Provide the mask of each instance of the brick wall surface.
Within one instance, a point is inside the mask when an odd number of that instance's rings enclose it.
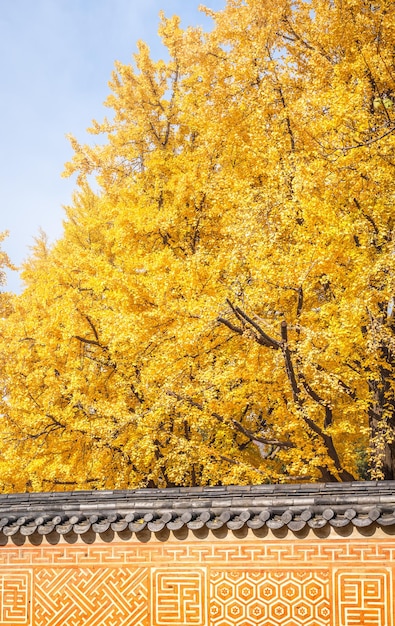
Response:
[[[0,626],[394,626],[394,602],[395,539],[389,530],[371,528],[363,533],[355,529],[322,533],[310,531],[303,534],[244,531],[230,532],[109,534],[47,538],[21,538],[7,541],[0,548]]]

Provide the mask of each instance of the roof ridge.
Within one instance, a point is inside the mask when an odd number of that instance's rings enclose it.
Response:
[[[382,526],[395,526],[395,481],[372,481],[340,484],[322,484],[233,486],[157,489],[143,489],[111,491],[87,491],[9,494],[0,495],[0,531],[5,537],[19,534],[27,536],[37,533],[41,535],[95,532],[102,533],[109,529],[115,532],[127,531],[138,533],[147,528],[152,532],[158,532],[164,528],[175,531],[185,526],[194,531],[204,526],[210,529],[217,529],[225,526],[231,531],[245,526],[256,529],[266,526],[274,531],[285,526],[292,531],[298,531],[304,528],[321,528],[327,525],[337,528],[351,524],[359,528],[376,524]]]

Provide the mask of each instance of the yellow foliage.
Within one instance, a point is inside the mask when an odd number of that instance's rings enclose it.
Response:
[[[5,379],[2,489],[122,488],[150,485],[283,482],[289,480],[349,480],[360,477],[393,478],[395,466],[394,237],[395,94],[394,75],[395,15],[385,0],[325,0],[297,1],[228,0],[225,10],[213,15],[216,27],[207,35],[196,29],[180,30],[179,19],[163,19],[159,30],[171,60],[154,62],[145,43],[140,43],[134,66],[116,64],[108,104],[114,111],[113,119],[93,123],[91,133],[107,137],[102,146],[84,146],[72,139],[75,155],[65,174],[77,173],[79,188],[67,212],[63,237],[50,249],[41,240],[24,270],[26,287],[1,327],[1,348]],[[88,184],[95,174],[99,190],[95,193]]]

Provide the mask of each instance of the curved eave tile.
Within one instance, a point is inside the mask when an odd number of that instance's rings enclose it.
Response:
[[[184,527],[194,531],[204,528],[215,531],[224,528],[234,532],[246,527],[255,531],[265,527],[274,531],[282,529],[298,532],[304,529],[320,529],[326,526],[340,529],[348,525],[361,529],[374,525],[385,527],[395,526],[395,482],[369,483],[294,485],[263,485],[240,487],[173,488],[164,490],[154,489],[108,492],[84,492],[41,494],[19,494],[0,495],[0,532],[6,537],[17,535],[27,538],[35,534],[44,535],[55,533],[59,535],[95,533],[100,534],[110,530],[115,533],[126,531],[138,534],[144,530],[157,533],[165,529],[176,532]]]

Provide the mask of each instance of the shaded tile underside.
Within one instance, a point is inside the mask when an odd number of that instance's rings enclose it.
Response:
[[[86,532],[102,533],[110,530],[116,533],[127,530],[137,534],[146,529],[152,532],[159,532],[165,529],[176,531],[184,527],[194,531],[204,527],[214,531],[223,527],[231,530],[238,530],[244,527],[256,530],[265,526],[273,531],[285,527],[294,532],[309,528],[318,529],[327,526],[338,528],[350,525],[361,528],[377,525],[385,527],[395,525],[395,483],[391,481],[374,481],[337,484],[319,484],[236,486],[132,490],[126,491],[88,491],[57,493],[6,494],[0,496],[0,533],[4,537],[58,534],[66,535],[72,532],[83,536]]]

